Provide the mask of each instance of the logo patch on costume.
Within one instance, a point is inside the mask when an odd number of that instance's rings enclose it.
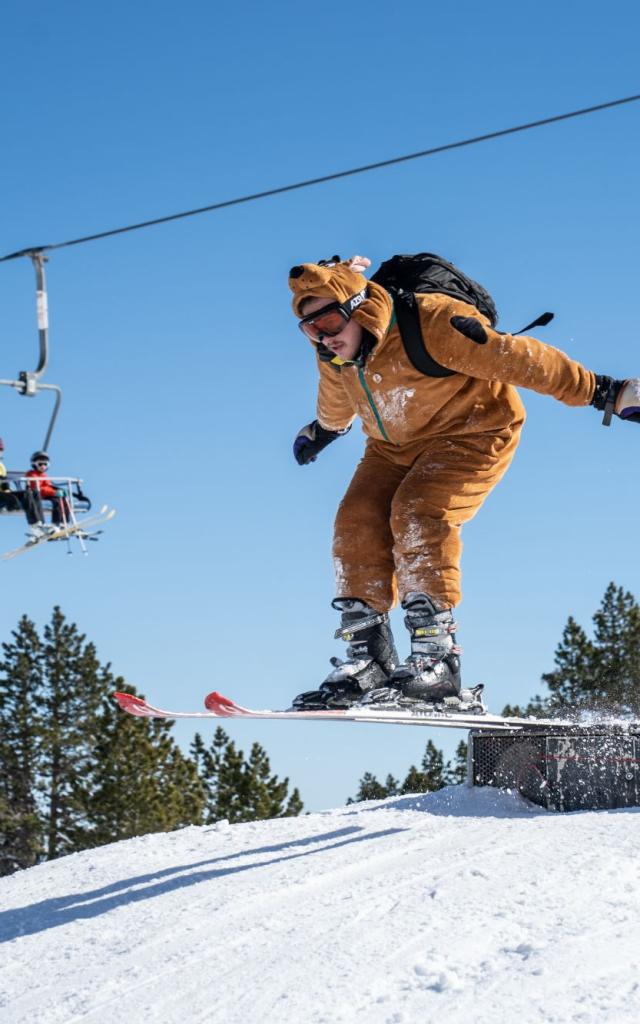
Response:
[[[351,312],[366,300],[367,294],[366,289],[356,295],[352,297],[349,303],[349,308],[350,312]]]

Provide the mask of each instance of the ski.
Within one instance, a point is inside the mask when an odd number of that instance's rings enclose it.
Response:
[[[475,715],[456,712],[448,714],[417,709],[388,709],[371,707],[364,709],[332,709],[297,711],[275,710],[258,710],[246,708],[216,692],[210,693],[205,699],[206,710],[202,712],[173,711],[159,708],[140,697],[118,691],[113,695],[122,710],[136,717],[179,719],[232,718],[303,721],[339,721],[376,724],[419,725],[432,727],[471,730],[493,730],[518,732],[525,728],[540,728],[559,723],[541,719],[507,718],[484,713]]]
[[[24,552],[28,551],[50,541],[64,540],[75,536],[81,539],[95,539],[102,531],[93,529],[111,520],[116,515],[116,510],[104,505],[98,512],[85,518],[80,522],[71,523],[38,537],[35,536],[23,545],[2,555],[2,560],[9,560]]]
[[[289,719],[326,719],[359,722],[416,725],[427,725],[433,727],[473,729],[493,729],[519,731],[526,727],[544,727],[560,724],[549,720],[522,718],[508,718],[483,712],[476,713],[460,711],[430,711],[426,706],[398,708],[371,705],[346,709],[332,709],[299,711],[273,710],[257,710],[244,707],[236,702],[214,691],[205,698],[205,707],[219,716],[228,718]]]
[[[172,711],[155,707],[143,698],[122,692],[117,692],[112,695],[122,709],[135,717],[170,718],[213,718],[230,717],[223,711],[218,711],[211,708],[198,712]],[[335,709],[317,713],[311,712],[292,712],[293,716],[305,718],[317,717],[318,713],[326,719],[339,720],[344,716],[344,711]],[[282,714],[288,716],[286,712],[281,713],[273,712],[273,715]],[[261,714],[269,716],[268,711]],[[221,696],[215,693],[216,697]],[[256,714],[260,717],[260,713]]]

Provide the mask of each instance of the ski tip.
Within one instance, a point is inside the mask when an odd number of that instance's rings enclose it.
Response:
[[[231,715],[237,706],[234,702],[216,691],[214,691],[205,696],[204,703],[207,710],[224,717],[226,713]]]
[[[114,692],[113,697],[117,702],[121,709],[133,715],[142,716],[146,716],[146,702],[141,698],[131,694],[123,692]]]

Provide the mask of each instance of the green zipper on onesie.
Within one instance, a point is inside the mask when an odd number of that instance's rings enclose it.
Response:
[[[392,444],[386,432],[381,418],[370,390],[364,376],[363,367],[355,360],[352,361],[345,361],[344,365],[351,365],[356,366],[359,379],[367,398],[370,407],[373,412],[378,427],[385,441]],[[396,322],[396,315],[394,308],[387,332],[388,333],[392,328]]]
[[[365,379],[363,369],[358,366],[358,377],[367,397],[370,406],[373,412],[379,429],[385,441],[390,442],[390,440],[386,432],[378,410],[376,406],[372,395]]]
[[[360,382],[365,392],[369,404],[373,412],[379,429],[385,441],[392,443],[387,435],[378,410],[376,406],[372,395],[365,379],[362,367],[358,366],[358,374]],[[387,329],[388,334],[396,322],[395,307],[392,312],[391,320]]]

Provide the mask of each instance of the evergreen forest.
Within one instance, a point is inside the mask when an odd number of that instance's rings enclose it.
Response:
[[[165,831],[227,819],[231,823],[299,814],[304,808],[297,788],[290,792],[288,779],[273,776],[266,751],[255,742],[247,758],[220,727],[208,747],[198,733],[186,755],[172,738],[172,721],[131,717],[121,712],[111,697],[115,690],[137,691],[99,662],[95,648],[57,606],[40,636],[33,622],[23,615],[9,641],[3,643],[0,664],[0,876],[60,856],[150,832]]]

